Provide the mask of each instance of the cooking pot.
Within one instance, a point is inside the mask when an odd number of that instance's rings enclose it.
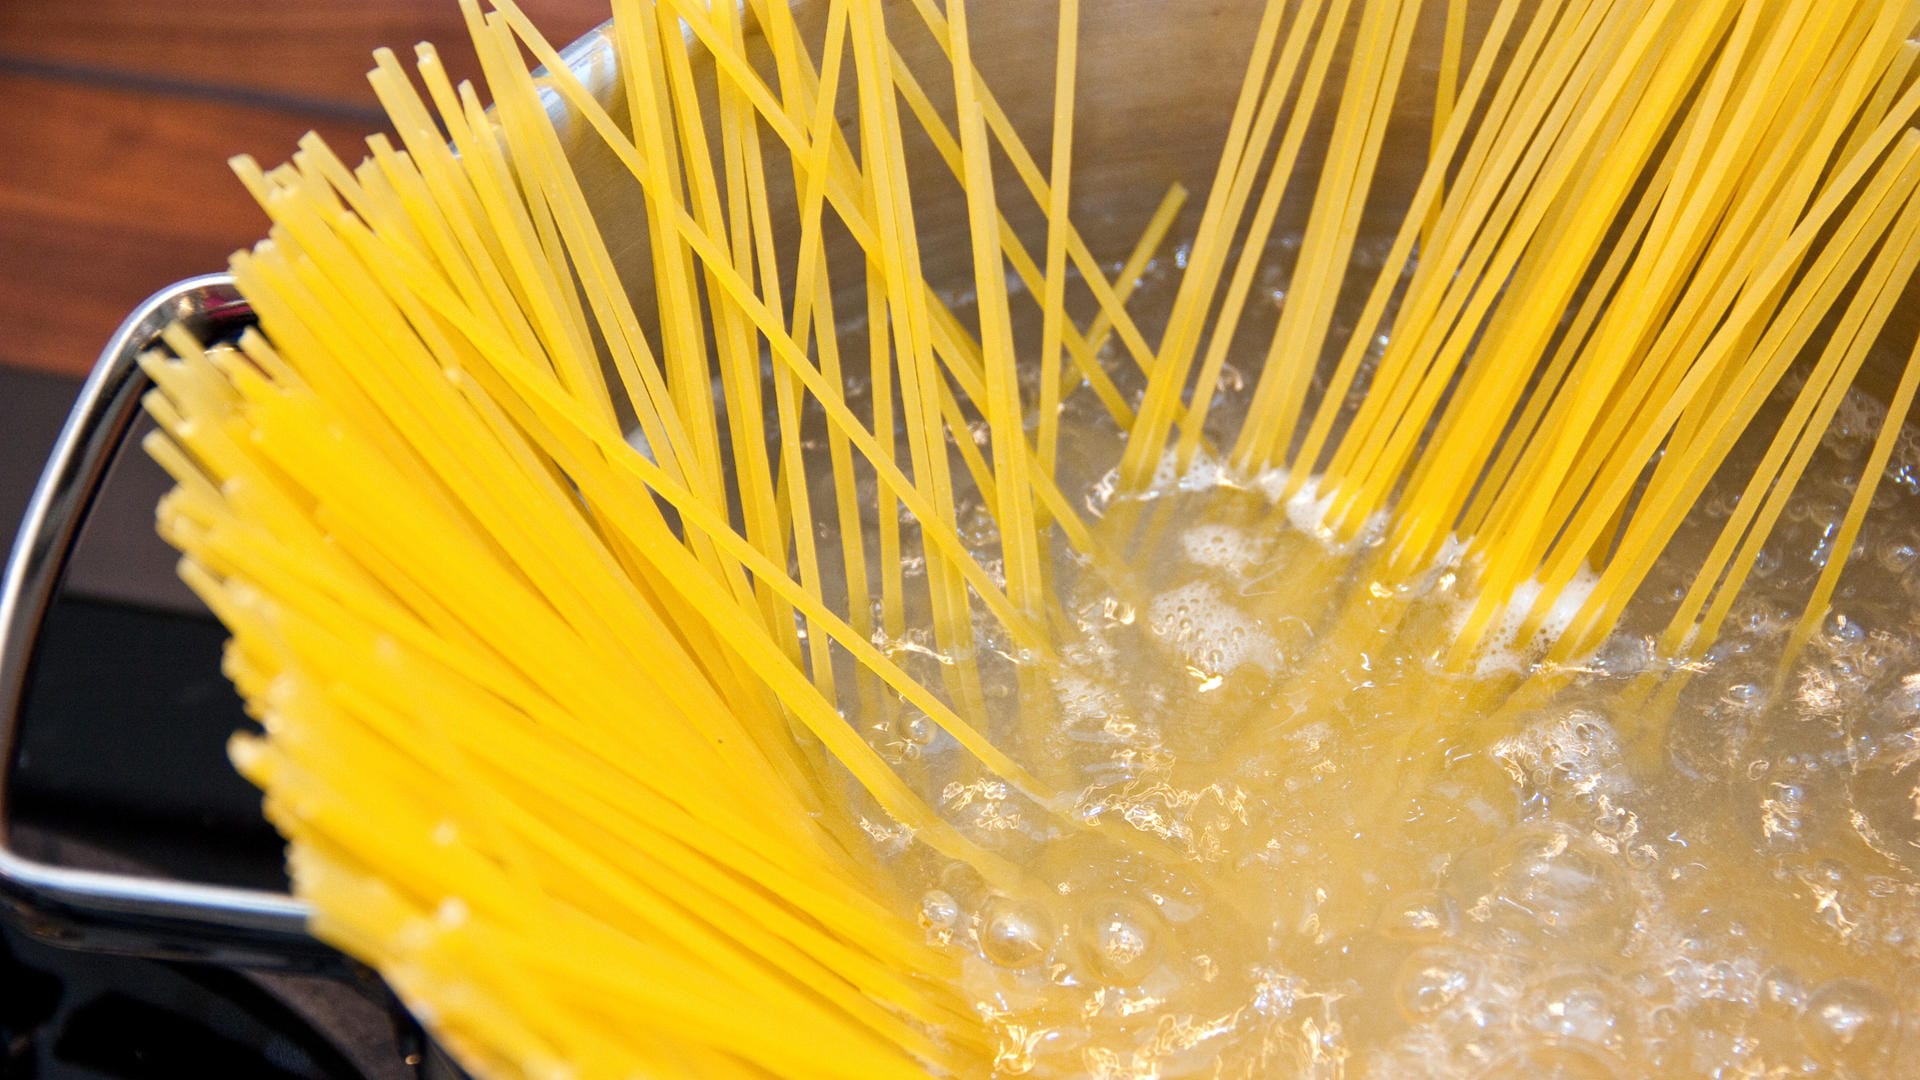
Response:
[[[338,955],[306,933],[306,905],[289,895],[52,865],[22,856],[8,843],[7,792],[28,668],[36,639],[86,513],[132,424],[147,383],[134,361],[175,320],[207,342],[231,338],[253,321],[250,310],[223,273],[170,285],[136,310],[109,341],[49,460],[9,559],[0,600],[0,889],[8,916],[39,937],[78,947],[241,965],[308,968],[338,963]],[[1092,252],[1109,261],[1123,257],[1170,186],[1179,182],[1202,196],[1210,185],[1261,11],[1257,0],[1098,0],[1083,11],[1072,185],[1074,219]],[[1032,0],[974,0],[969,6],[975,53],[983,77],[1037,161],[1046,162],[1052,110],[1056,7]],[[546,99],[597,219],[613,233],[611,249],[642,316],[652,308],[646,236],[616,223],[645,220],[640,187],[585,123],[573,122],[559,93]],[[1426,6],[1367,216],[1376,228],[1390,228],[1423,172],[1446,4]],[[966,291],[972,278],[964,201],[930,141],[909,121],[906,143],[926,274],[935,289]],[[907,64],[942,105],[945,60],[909,0],[888,0],[885,12]],[[624,113],[610,27],[602,26],[562,51],[566,66],[622,120]],[[1032,252],[1044,248],[1045,218],[1013,169],[995,162],[999,201]],[[818,32],[828,7],[824,0],[795,0],[791,8],[803,29]],[[1470,8],[1468,42],[1477,40],[1495,5],[1478,0]],[[860,283],[842,279],[839,310],[861,311]],[[776,174],[771,205],[793,207],[791,188]],[[1313,191],[1305,182],[1289,196],[1297,221]],[[1300,168],[1317,173],[1316,139],[1309,137]],[[767,49],[749,21],[749,48],[771,67]],[[1911,333],[1913,304],[1905,304],[1892,331]],[[853,123],[854,94],[840,94],[842,121]],[[1868,387],[1891,385],[1884,362]],[[1174,236],[1192,233],[1192,207]],[[703,56],[691,29],[696,64]]]

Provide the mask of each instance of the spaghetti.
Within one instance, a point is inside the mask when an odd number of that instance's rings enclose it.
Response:
[[[1174,185],[1128,252],[1097,253],[1074,223],[1080,4],[1059,3],[1046,169],[986,85],[975,2],[827,0],[808,26],[786,4],[616,0],[608,33],[620,63],[612,101],[596,97],[511,0],[461,0],[494,104],[420,48],[413,77],[384,49],[369,79],[396,128],[356,167],[310,136],[286,167],[234,166],[273,226],[232,268],[261,325],[236,343],[205,347],[176,331],[149,357],[150,452],[179,483],[159,512],[185,577],[234,634],[225,666],[264,732],[235,738],[234,761],[262,788],[320,935],[377,966],[469,1063],[499,1075],[970,1075],[1008,1057],[1016,1007],[983,1005],[948,944],[952,918],[875,856],[937,861],[993,893],[975,933],[993,964],[1034,965],[1052,890],[993,830],[1043,834],[1092,864],[1155,868],[1213,856],[1155,809],[1115,825],[1031,730],[1078,716],[1058,692],[1091,649],[1075,588],[1105,582],[1104,624],[1164,634],[1209,702],[1244,668],[1308,712],[1351,656],[1384,646],[1430,667],[1443,717],[1484,730],[1553,693],[1628,615],[1712,485],[1743,469],[1738,495],[1657,638],[1674,661],[1707,655],[1920,264],[1920,143],[1913,0],[1802,4],[1761,0],[1499,0],[1480,23],[1466,0],[1267,0],[1213,176],[1164,311],[1138,303],[1186,199]],[[1235,572],[1290,551],[1266,621],[1205,628],[1206,580],[1150,597],[1143,587],[1202,474],[1233,490],[1180,540],[1199,564]],[[1806,647],[1830,604],[1920,381],[1907,360],[1782,662]],[[1103,911],[1095,969],[1137,978],[1151,921],[1124,905]],[[967,295],[942,292],[924,222],[945,211],[964,221]],[[1118,462],[1099,506],[1082,506],[1079,440],[1100,429]],[[1406,198],[1382,176],[1422,95],[1419,180]],[[1407,689],[1378,703],[1403,757],[1424,736]],[[617,162],[626,204],[584,187],[571,160],[588,153]],[[1298,236],[1277,312],[1255,301],[1280,236]],[[961,189],[942,203],[915,160],[923,141]],[[1424,18],[1441,28],[1437,79],[1413,70]],[[1395,836],[1404,807],[1382,797],[1356,819]],[[1242,357],[1257,357],[1244,402],[1229,392]],[[1341,912],[1314,910],[1316,933],[1349,929]],[[1268,631],[1292,620],[1311,641],[1283,646]],[[965,758],[928,760],[937,739]]]

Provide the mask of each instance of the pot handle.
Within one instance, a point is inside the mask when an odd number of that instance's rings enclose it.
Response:
[[[0,584],[0,913],[37,938],[75,948],[242,966],[308,970],[339,968],[343,958],[307,933],[308,906],[284,893],[198,884],[57,866],[25,858],[12,850],[7,796],[34,647],[84,520],[151,384],[136,363],[140,354],[157,343],[163,328],[177,321],[205,342],[230,338],[255,321],[252,311],[225,273],[185,279],[161,291],[136,308],[110,339],[66,422],[31,499]]]

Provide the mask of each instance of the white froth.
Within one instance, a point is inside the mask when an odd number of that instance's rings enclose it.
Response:
[[[1319,495],[1319,477],[1314,477],[1304,482],[1296,493],[1287,501],[1285,508],[1289,522],[1297,529],[1309,535],[1325,539],[1331,534],[1325,522],[1333,503],[1333,494]]]
[[[1336,532],[1329,519],[1335,504],[1336,490],[1330,489],[1322,493],[1322,476],[1307,478],[1291,497],[1285,496],[1292,474],[1286,469],[1269,469],[1255,478],[1252,486],[1264,494],[1271,503],[1279,504],[1285,497],[1284,509],[1289,523],[1297,530],[1320,541],[1335,550],[1349,550],[1372,545],[1384,537],[1391,518],[1385,511],[1372,514],[1351,542],[1336,542]]]
[[[1291,477],[1291,470],[1277,467],[1263,471],[1253,478],[1251,486],[1265,497],[1269,503],[1278,503],[1284,494],[1287,484]]]
[[[1081,674],[1067,670],[1055,678],[1055,697],[1061,708],[1062,720],[1070,724],[1104,720],[1120,711],[1121,701],[1112,687]]]
[[[1258,620],[1231,604],[1214,582],[1198,580],[1161,593],[1148,606],[1149,627],[1174,647],[1192,668],[1210,675],[1225,675],[1251,663],[1270,671],[1275,669],[1276,644]]]
[[[1230,573],[1242,572],[1260,564],[1272,546],[1269,538],[1231,525],[1207,523],[1189,527],[1181,535],[1182,548],[1188,560],[1197,565]]]
[[[1204,451],[1196,451],[1187,469],[1180,476],[1178,485],[1181,490],[1190,492],[1211,490],[1216,488],[1237,486],[1230,475],[1225,462]]]
[[[1534,632],[1521,641],[1521,634],[1545,586],[1537,579],[1531,578],[1515,587],[1483,636],[1475,669],[1479,675],[1505,670],[1524,671],[1570,627],[1599,581],[1599,576],[1584,566],[1553,598]],[[1463,625],[1471,609],[1471,603],[1462,603],[1456,627]]]

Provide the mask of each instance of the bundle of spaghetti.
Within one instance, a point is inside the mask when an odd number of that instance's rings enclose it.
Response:
[[[415,79],[386,51],[370,78],[397,131],[354,167],[313,137],[281,168],[235,163],[273,228],[231,267],[261,326],[234,343],[205,347],[176,331],[149,357],[152,453],[179,482],[159,514],[186,578],[234,633],[225,666],[263,732],[235,739],[234,760],[263,790],[319,935],[377,966],[469,1063],[496,1075],[905,1075],[979,1073],[992,1053],[951,954],[929,946],[880,862],[913,851],[959,864],[1007,896],[1035,888],[1015,861],[935,808],[936,778],[868,737],[924,725],[1055,831],[1095,829],[990,734],[987,673],[1019,670],[1019,709],[1046,709],[1063,564],[1127,585],[1128,515],[1093,523],[1065,488],[1060,411],[1083,392],[1126,438],[1117,481],[1135,496],[1201,465],[1265,490],[1326,540],[1368,553],[1364,574],[1337,551],[1291,575],[1300,598],[1457,570],[1472,602],[1444,628],[1384,586],[1327,602],[1326,653],[1385,624],[1458,668],[1512,643],[1565,661],[1608,632],[1743,435],[1763,442],[1739,504],[1662,639],[1675,655],[1707,647],[1920,259],[1920,85],[1911,81],[1920,0],[1501,0],[1472,40],[1464,0],[1447,2],[1428,160],[1410,200],[1376,197],[1425,7],[1419,0],[1269,0],[1160,340],[1127,305],[1183,207],[1174,187],[1114,274],[1071,221],[1078,3],[1060,3],[1050,146],[1036,155],[980,76],[965,0],[827,0],[810,26],[779,1],[617,0],[610,27],[618,85],[598,97],[510,0],[462,0],[493,105],[420,46]],[[1212,415],[1276,234],[1301,239],[1243,421]],[[916,218],[938,199],[964,206],[972,312],[935,287]],[[1920,378],[1909,363],[1807,616],[1823,610]],[[1512,680],[1449,685],[1446,714],[1490,724]],[[931,36],[936,63],[914,70],[893,35],[902,21]],[[930,192],[907,148],[923,138],[956,183]],[[585,190],[575,160],[613,162],[622,195]],[[1355,253],[1382,215],[1394,243],[1377,265]],[[1032,206],[1003,207],[994,174],[1010,169]],[[1768,400],[1796,372],[1802,388],[1771,413]]]
[[[1287,190],[1300,181],[1299,142],[1326,94],[1336,110],[1284,309],[1225,465],[1245,478],[1266,477],[1280,497],[1338,541],[1383,535],[1385,579],[1406,581],[1451,564],[1470,574],[1474,598],[1445,652],[1455,667],[1514,645],[1562,661],[1589,651],[1611,628],[1704,489],[1796,363],[1816,371],[1752,478],[1748,496],[1662,639],[1669,651],[1705,649],[1810,452],[1909,278],[1917,88],[1910,84],[1916,5],[1615,2],[1498,5],[1459,85],[1449,73],[1435,118],[1433,157],[1409,203],[1389,207],[1394,246],[1369,279],[1353,260],[1418,5],[1362,1],[1357,21],[1336,1],[1302,6],[1284,45],[1265,27],[1174,314],[1120,472],[1133,491],[1151,484],[1176,414],[1187,426],[1173,448],[1177,471],[1190,469],[1226,357],[1234,352],[1249,284]],[[1335,340],[1336,311],[1361,299],[1361,314],[1343,342]],[[1330,60],[1343,46],[1358,50],[1341,83],[1328,82]],[[1816,327],[1840,317],[1845,333],[1810,349]],[[1237,245],[1240,263],[1214,308],[1227,261]],[[1311,55],[1300,35],[1326,9]],[[1849,553],[1840,548],[1828,568],[1827,592]],[[1825,593],[1809,603],[1807,627],[1825,613]],[[1265,191],[1249,219],[1246,206],[1263,171]],[[1863,506],[1878,473],[1862,477]]]
[[[739,12],[665,2],[616,4],[610,33],[620,52],[625,122],[592,97],[512,4],[464,7],[495,100],[491,112],[422,45],[417,90],[389,52],[370,77],[404,145],[376,136],[356,168],[311,136],[284,168],[235,167],[274,223],[269,238],[231,265],[261,324],[233,347],[201,348],[178,331],[142,362],[155,381],[149,450],[179,481],[159,512],[187,579],[234,633],[225,666],[265,733],[235,740],[235,761],[263,789],[320,936],[375,964],[465,1057],[492,1070],[873,1076],[967,1070],[984,1050],[946,957],[927,948],[872,867],[868,836],[899,830],[1014,892],[1025,887],[1013,867],[959,834],[841,716],[835,665],[851,660],[866,696],[930,719],[997,776],[1046,805],[1044,786],[977,732],[976,603],[1016,648],[1044,651],[1047,608],[1037,514],[1086,552],[1093,540],[1028,443],[1003,293],[986,289],[978,337],[931,292],[920,270],[895,86],[917,87],[890,48],[876,2],[834,2],[818,69],[781,4],[755,10],[776,54],[777,90],[746,64]],[[1183,193],[1171,191],[1114,286],[1064,219],[1064,182],[1051,199],[1050,275],[1061,284],[1069,248],[1098,284],[1100,315],[1084,332],[1065,321],[1062,289],[1037,287],[1055,346],[1098,383],[1094,358],[1110,331],[1140,341],[1123,299],[1169,230]],[[652,276],[641,289],[616,266],[614,242],[572,173],[541,94],[555,94],[630,173],[643,201]],[[822,231],[829,208],[860,245],[870,312],[870,418],[853,412]],[[987,135],[959,6],[941,32],[958,57],[959,151],[983,285],[1009,229],[979,177]],[[992,426],[992,457],[961,456],[1001,520],[1003,586],[958,534],[948,440],[977,414]],[[906,635],[916,609],[951,656],[943,688],[921,684],[873,642]],[[815,479],[802,427],[824,420],[841,564],[830,570],[816,540]],[[776,249],[770,178],[786,176],[803,223],[797,252]],[[697,85],[683,18],[730,76]],[[875,551],[862,541],[861,481],[885,499]],[[846,81],[860,108],[858,158],[833,116]],[[925,596],[910,597],[899,565],[916,547],[927,566]],[[788,150],[783,174],[763,158],[767,128]],[[521,48],[550,72],[536,81]]]

